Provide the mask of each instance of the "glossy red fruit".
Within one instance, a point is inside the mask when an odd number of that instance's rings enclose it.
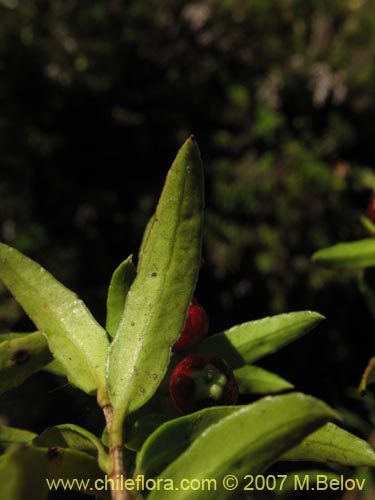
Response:
[[[183,329],[178,339],[172,347],[172,352],[183,352],[191,348],[195,345],[207,334],[209,326],[209,319],[207,314],[197,300],[193,297],[188,309],[188,315]]]
[[[375,194],[373,194],[370,199],[370,200],[367,211],[368,218],[374,223],[375,223]]]
[[[238,398],[238,388],[232,371],[224,360],[207,355],[199,354],[193,354],[183,359],[175,368],[170,379],[169,388],[170,395],[173,402],[177,409],[186,414],[190,413],[209,406],[230,405],[235,404]]]

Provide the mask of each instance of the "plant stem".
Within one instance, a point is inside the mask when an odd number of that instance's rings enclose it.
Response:
[[[125,488],[124,482],[125,484],[126,476],[124,471],[123,448],[123,439],[122,434],[117,432],[113,433],[112,423],[113,419],[113,410],[112,406],[108,404],[103,407],[103,412],[105,417],[110,443],[110,458],[112,467],[109,476],[111,487],[111,496],[112,500],[131,500],[135,497]]]

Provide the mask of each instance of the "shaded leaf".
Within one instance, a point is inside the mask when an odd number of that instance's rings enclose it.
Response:
[[[39,332],[15,336],[12,333],[9,339],[0,343],[0,394],[15,387],[20,384],[34,373],[40,370],[52,360],[52,356],[47,343],[45,336]]]
[[[22,500],[26,499],[33,500],[43,500],[47,498],[49,493],[48,487],[45,480],[47,476],[47,463],[44,457],[41,457],[39,450],[22,445],[13,445],[5,454],[0,457],[0,498],[12,500]]]
[[[36,435],[36,434],[30,431],[7,426],[3,425],[0,425],[0,450],[4,450],[9,446],[13,444],[22,444],[30,442]]]
[[[0,333],[0,343],[5,341],[20,338],[31,333],[36,333],[34,332],[30,332],[18,333],[11,332],[7,333]]]
[[[47,336],[49,347],[54,356],[63,366],[71,383],[88,393],[95,393],[99,387],[98,399],[103,400],[101,404],[106,403],[105,390],[105,362],[108,344],[106,332],[95,320],[84,304],[77,295],[65,287],[37,263],[7,245],[0,243],[0,278],[9,289],[38,328],[42,332]]]
[[[279,376],[262,368],[252,365],[245,365],[233,371],[238,386],[239,392],[242,394],[250,393],[257,394],[267,394],[280,392],[294,388],[291,383]]]
[[[136,269],[132,261],[132,256],[130,256],[117,267],[112,276],[108,292],[107,301],[107,310],[106,329],[111,338],[115,335],[121,319],[124,309],[127,294],[136,275]]]
[[[153,413],[144,416],[135,421],[133,425],[129,428],[126,434],[126,439],[125,446],[129,449],[135,451],[139,451],[145,441],[157,428],[170,419],[164,414],[157,414]]]
[[[281,458],[281,460],[300,461],[314,461],[352,466],[368,466],[375,467],[375,452],[368,442],[341,428],[332,423],[328,423],[307,437],[296,447],[286,452]]]
[[[144,249],[137,276],[128,294],[124,313],[116,335],[110,347],[107,374],[109,391],[115,413],[113,421],[119,428],[127,408],[132,411],[144,404],[156,390],[166,371],[170,356],[170,348],[183,328],[188,306],[195,287],[200,261],[203,208],[203,183],[202,168],[198,149],[194,140],[189,138],[180,150],[168,174],[166,181]]]
[[[375,238],[369,238],[352,242],[340,243],[333,246],[322,249],[313,254],[312,259],[317,262],[331,267],[337,269],[361,269],[375,265]]]
[[[296,445],[306,436],[321,426],[328,420],[336,417],[335,412],[322,402],[310,396],[296,393],[284,395],[269,396],[242,408],[209,427],[203,434],[192,443],[190,447],[165,469],[159,477],[172,479],[177,485],[183,478],[188,480],[208,478],[217,479],[217,491],[179,491],[179,500],[189,499],[189,500],[217,498],[224,500],[232,495],[232,491],[225,490],[222,486],[225,475],[234,471],[239,481],[238,490],[243,488],[246,474],[258,474],[265,470],[288,449]],[[163,500],[175,498],[175,492],[163,490]],[[152,491],[147,499],[151,500],[158,498],[159,492]]]
[[[74,424],[62,424],[56,426],[47,428],[39,435],[33,439],[33,445],[41,447],[55,447],[68,448],[83,452],[97,458],[99,465],[105,473],[109,471],[109,461],[108,456],[99,438],[85,429]]]
[[[171,420],[161,425],[146,441],[140,452],[137,456],[137,465],[135,475],[139,474],[143,474],[147,477],[151,477],[158,476],[163,470],[192,444],[205,430],[225,417],[239,410],[239,406],[224,406],[203,409],[195,413]]]
[[[356,405],[351,411],[347,407],[337,406],[336,409],[342,418],[343,422],[345,422],[345,425],[359,433],[364,436],[369,436],[372,430],[371,422],[367,420],[365,414],[361,416],[358,415]],[[363,401],[363,407],[366,407],[366,405]],[[360,395],[361,399],[364,397]],[[350,390],[354,390],[354,388]]]
[[[373,222],[367,217],[366,216],[362,216],[361,215],[360,220],[363,226],[371,235],[375,235],[375,226]]]
[[[40,448],[27,445],[13,445],[5,454],[0,457],[0,498],[12,500],[42,500],[48,497],[49,490],[48,481],[55,480],[71,480],[71,490],[84,492],[90,495],[97,495],[103,498],[111,499],[108,491],[103,490],[99,492],[94,489],[95,480],[99,479],[104,481],[104,477],[94,458],[84,453],[73,450],[58,448]],[[51,491],[55,489],[52,486]]]
[[[195,351],[223,358],[229,363],[232,369],[240,367],[247,363],[251,363],[266,355],[274,352],[306,334],[316,326],[324,317],[318,313],[309,311],[300,311],[285,314],[281,314],[252,321],[237,325],[223,332],[211,336],[201,341]]]
[[[65,371],[62,366],[58,361],[54,359],[54,360],[43,366],[42,370],[52,373],[59,376],[66,376]],[[13,333],[8,333],[0,334],[0,343],[9,340],[18,339],[30,334],[30,332],[24,333],[15,333],[11,332]],[[47,348],[49,351],[47,339],[44,337]],[[37,332],[32,332],[35,333]]]

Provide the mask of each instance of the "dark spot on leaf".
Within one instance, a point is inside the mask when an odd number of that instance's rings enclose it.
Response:
[[[53,460],[59,457],[60,455],[60,451],[58,447],[49,447],[46,454],[48,460]]]
[[[152,278],[153,277],[156,277],[157,275],[157,271],[156,273],[155,271],[151,273]]]
[[[134,326],[135,324],[134,320],[133,322],[132,320],[130,323],[131,326]]]
[[[16,365],[21,365],[25,363],[30,359],[30,355],[28,350],[26,349],[19,349],[12,354],[11,359]]]
[[[145,392],[145,388],[141,387],[140,388],[139,390],[141,394],[144,394]]]
[[[152,377],[153,380],[157,380],[158,376],[158,374],[154,373],[153,372]]]

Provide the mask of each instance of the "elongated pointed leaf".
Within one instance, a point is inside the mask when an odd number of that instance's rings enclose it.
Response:
[[[0,242],[0,278],[9,289],[35,324],[39,330],[47,336],[49,347],[54,357],[60,361],[66,372],[70,382],[88,393],[95,393],[99,387],[101,394],[105,392],[105,362],[108,345],[107,337],[104,330],[95,320],[84,304],[75,293],[69,290],[60,283],[49,273],[39,265],[16,250]]]
[[[322,249],[316,252],[312,257],[313,260],[317,262],[331,267],[337,269],[360,269],[373,266],[375,265],[375,238],[369,238],[352,242],[340,243],[333,246]]]
[[[38,332],[13,337],[0,343],[0,394],[19,385],[25,380],[36,372],[40,370],[52,360],[52,355],[49,349],[45,336]]]
[[[110,396],[115,412],[114,420],[121,420],[127,408],[134,410],[147,401],[155,391],[164,375],[170,358],[170,348],[183,328],[187,310],[196,282],[200,261],[203,208],[203,185],[202,168],[198,149],[193,139],[189,139],[180,150],[168,174],[149,235],[145,244],[137,276],[128,294],[124,314],[109,352],[107,376]]]
[[[74,450],[81,451],[98,459],[99,466],[101,467],[104,472],[108,472],[110,466],[107,454],[99,438],[90,432],[83,428],[74,424],[61,424],[56,426],[47,428],[39,435],[33,438],[33,445],[40,447],[54,447],[69,448]]]
[[[292,389],[294,387],[291,383],[279,376],[262,368],[252,365],[245,365],[233,371],[238,387],[240,393],[243,394],[251,393],[256,394],[270,394]]]
[[[7,426],[3,425],[0,425],[0,450],[3,450],[13,444],[22,444],[30,442],[37,435],[30,431]]]
[[[328,420],[337,417],[332,409],[317,399],[301,394],[296,393],[279,396],[269,396],[235,412],[209,427],[192,445],[163,471],[160,477],[172,479],[175,484],[181,484],[179,481],[208,478],[217,480],[217,488],[213,491],[195,491],[191,489],[179,492],[179,500],[187,499],[192,500],[216,498],[223,500],[233,495],[233,491],[228,491],[222,486],[224,477],[228,474],[234,474],[238,480],[238,491],[243,489],[246,474],[258,474],[262,472],[274,462],[288,449],[296,445],[307,435],[321,426]],[[163,490],[162,494],[163,500],[175,499],[175,492]],[[160,498],[160,492],[153,491],[149,496],[149,500]]]
[[[172,462],[182,453],[202,434],[211,426],[229,415],[239,411],[240,407],[236,406],[223,406],[203,409],[193,414],[177,418],[162,424],[145,442],[140,452],[137,457],[137,465],[135,475],[142,474],[148,477],[153,477],[157,476]]]
[[[364,227],[369,233],[371,235],[375,235],[375,226],[373,222],[367,217],[363,216],[361,216],[360,219],[361,222]]]
[[[107,301],[107,310],[106,329],[111,338],[115,335],[121,319],[124,309],[127,294],[134,279],[136,274],[136,270],[132,260],[132,256],[129,256],[126,260],[121,263],[114,272],[109,287]]]
[[[60,448],[42,448],[25,445],[13,445],[5,454],[0,457],[0,498],[12,500],[42,500],[47,498],[49,491],[56,491],[58,481],[70,480],[70,487],[66,487],[67,490],[81,491],[91,495],[98,495],[102,498],[110,499],[109,491],[102,490],[98,492],[95,488],[95,482],[98,478],[103,483],[96,483],[100,486],[104,484],[104,477],[94,458],[84,453],[73,450]]]
[[[296,447],[285,453],[280,460],[297,461],[314,461],[352,466],[368,466],[375,467],[375,452],[370,445],[366,441],[339,427],[332,423],[328,423],[307,437]]]
[[[232,369],[243,366],[246,363],[251,363],[266,355],[274,352],[306,334],[316,326],[324,317],[318,313],[309,311],[300,311],[268,317],[235,326],[221,333],[216,334],[203,340],[196,349],[197,352],[209,354],[223,358],[229,363]]]

